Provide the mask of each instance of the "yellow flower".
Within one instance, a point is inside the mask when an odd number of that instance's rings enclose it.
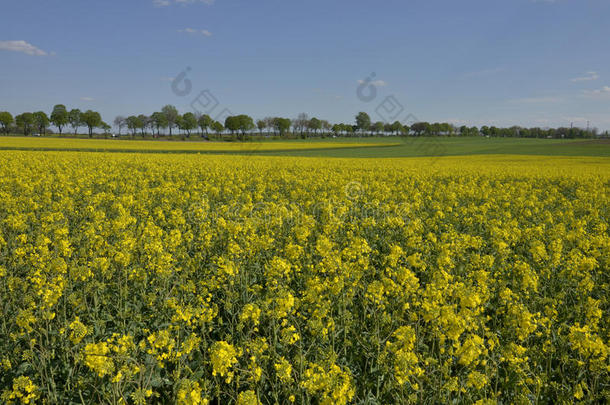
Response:
[[[69,325],[70,331],[69,339],[75,344],[78,344],[86,336],[88,331],[86,326],[81,322],[78,317],[75,317],[75,320]]]
[[[233,366],[237,363],[238,352],[233,345],[230,344],[225,341],[218,341],[213,344],[209,350],[210,353],[214,376],[219,375],[222,377],[226,377],[226,382],[229,383],[232,381],[234,374],[231,370]]]
[[[180,381],[178,389],[176,396],[176,403],[179,405],[192,405],[207,404],[207,400],[201,399],[201,393],[202,391],[198,383],[185,379]]]
[[[477,371],[472,371],[472,372],[468,374],[467,381],[467,386],[476,388],[477,390],[481,390],[483,387],[487,385],[488,381],[488,380],[487,376]]]
[[[240,319],[242,322],[251,321],[256,327],[259,323],[261,312],[260,308],[255,304],[246,304],[241,312]]]
[[[12,391],[8,391],[2,394],[1,399],[12,402],[11,400],[16,399],[23,404],[28,404],[32,403],[39,397],[38,391],[38,387],[31,381],[29,377],[25,376],[21,376],[14,379],[12,386]]]
[[[468,366],[473,363],[477,364],[476,361],[480,356],[486,353],[486,350],[484,344],[484,340],[480,337],[476,335],[472,335],[468,338],[467,338],[457,351],[456,354],[459,358],[458,362],[462,365]]]
[[[310,364],[305,371],[301,385],[311,395],[318,395],[321,404],[328,405],[335,404],[340,405],[344,405],[350,401],[354,395],[354,389],[351,377],[349,373],[342,370],[339,366],[332,364],[328,367],[323,367],[317,364]]]
[[[113,372],[114,370],[114,363],[111,357],[109,356],[110,350],[106,342],[101,342],[96,344],[90,343],[85,346],[83,350],[85,364],[100,377],[102,377]]]
[[[275,368],[277,377],[279,378],[282,383],[286,384],[292,381],[292,365],[283,357],[281,357],[278,363],[275,363]]]
[[[261,404],[255,392],[251,390],[247,390],[240,393],[237,400],[237,405],[259,405]]]

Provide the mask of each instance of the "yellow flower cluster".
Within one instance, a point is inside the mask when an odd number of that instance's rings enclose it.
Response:
[[[110,350],[106,342],[102,342],[95,344],[91,343],[86,345],[84,348],[84,352],[85,364],[100,377],[102,377],[113,372],[114,370],[114,364],[113,359],[109,356]]]
[[[10,151],[0,154],[0,300],[5,321],[0,326],[0,403],[180,403],[184,404],[355,403],[605,403],[610,399],[610,161],[603,158],[492,156],[370,160],[203,155]]]
[[[303,379],[301,386],[310,394],[319,397],[320,403],[326,405],[343,405],[351,401],[354,395],[354,389],[351,376],[337,365],[332,363],[329,367],[324,367],[317,364],[312,364],[305,370]]]
[[[33,403],[38,397],[37,386],[33,384],[29,377],[25,376],[21,376],[13,379],[12,390],[6,390],[0,395],[0,399],[8,404],[16,403],[14,402],[17,401],[22,404],[28,404]]]
[[[180,382],[177,394],[177,405],[207,405],[208,401],[201,398],[201,389],[198,383],[187,379]]]
[[[69,325],[70,333],[69,338],[73,344],[78,344],[87,334],[87,327],[80,321],[77,316],[76,319]]]
[[[210,356],[213,369],[213,376],[219,375],[222,377],[226,377],[226,382],[229,383],[233,380],[234,373],[232,370],[233,366],[237,363],[238,352],[234,346],[224,341],[220,341],[214,343],[210,349]]]

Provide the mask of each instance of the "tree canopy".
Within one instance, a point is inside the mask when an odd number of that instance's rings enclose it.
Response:
[[[51,114],[50,120],[58,129],[61,136],[63,127],[69,123],[69,119],[68,112],[65,105],[58,104],[55,105]]]

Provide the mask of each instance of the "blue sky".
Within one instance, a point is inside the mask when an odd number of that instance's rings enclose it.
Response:
[[[216,117],[228,113],[246,113],[258,119],[271,114],[293,118],[301,112],[334,122],[352,122],[357,111],[367,111],[374,120],[403,120],[448,121],[459,125],[542,126],[588,125],[610,130],[610,1],[606,0],[381,0],[302,1],[286,0],[133,0],[127,1],[37,0],[1,0],[0,11],[0,109],[16,113],[39,110],[50,111],[56,102],[71,108],[98,110],[109,124],[116,115],[149,114],[167,104],[176,105],[182,113],[196,109]],[[372,98],[370,85],[374,86],[376,96]]]

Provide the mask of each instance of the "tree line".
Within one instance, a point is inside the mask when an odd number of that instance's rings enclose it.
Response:
[[[149,135],[153,137],[173,136],[177,133],[188,139],[193,133],[208,140],[212,136],[219,138],[229,133],[234,139],[244,140],[252,135],[282,137],[298,137],[302,138],[331,136],[340,137],[363,136],[473,136],[542,138],[594,138],[597,134],[597,129],[565,128],[527,128],[516,126],[501,128],[493,126],[465,126],[457,127],[449,123],[439,123],[417,122],[407,125],[397,121],[392,123],[379,121],[373,122],[367,113],[361,112],[356,115],[354,124],[338,123],[332,124],[327,121],[301,113],[294,119],[279,117],[267,117],[255,121],[252,117],[243,114],[225,117],[224,123],[213,119],[208,115],[189,112],[182,114],[173,105],[166,105],[161,110],[148,115],[117,116],[113,122],[120,137],[124,128],[133,139],[139,135],[143,137]],[[7,111],[0,112],[0,124],[4,133],[20,133],[24,135],[52,133],[49,128],[52,124],[61,136],[70,128],[72,134],[77,135],[79,128],[86,128],[89,137],[93,137],[95,129],[100,129],[105,136],[109,136],[112,127],[102,120],[100,113],[90,110],[82,112],[78,109],[68,110],[65,105],[57,104],[49,115],[42,111],[22,113],[14,117]]]
[[[90,110],[83,112],[78,109],[74,109],[68,110],[65,105],[57,104],[49,116],[44,111],[30,112],[25,112],[14,117],[8,112],[4,111],[0,112],[0,124],[5,133],[21,133],[25,135],[36,133],[44,136],[48,131],[51,124],[55,126],[61,136],[68,126],[72,128],[72,133],[77,134],[79,128],[84,127],[88,129],[88,135],[92,138],[94,129],[99,128],[106,132],[110,131],[111,127],[102,120],[100,113]]]

